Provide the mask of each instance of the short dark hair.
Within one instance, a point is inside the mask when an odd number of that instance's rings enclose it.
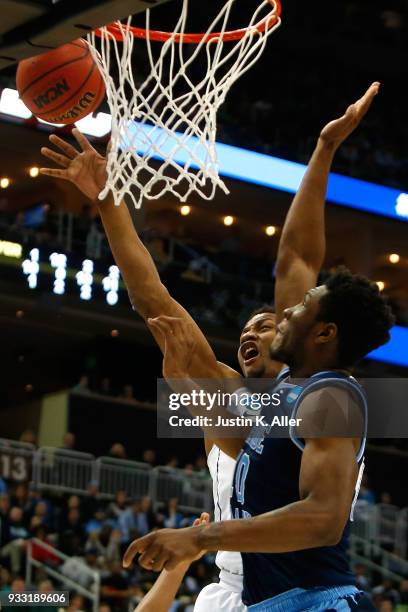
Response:
[[[345,366],[353,365],[373,350],[386,343],[390,338],[390,329],[396,322],[386,297],[382,295],[377,284],[362,276],[352,274],[347,268],[342,267],[327,278],[325,284],[329,291],[320,299],[320,311],[317,320],[334,323],[338,326],[339,349],[338,347],[340,365]]]
[[[264,305],[258,308],[251,313],[248,318],[248,321],[252,319],[254,317],[261,314],[268,313],[272,314],[276,314],[275,309],[272,305],[268,304],[264,304]]]

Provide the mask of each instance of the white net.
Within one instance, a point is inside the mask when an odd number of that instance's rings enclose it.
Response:
[[[150,26],[150,11],[146,10],[146,47],[150,74],[140,83],[135,57],[135,42],[141,31],[131,27],[131,16],[125,24],[118,22],[88,36],[91,49],[105,80],[112,121],[111,145],[108,157],[108,181],[99,199],[105,198],[111,189],[117,206],[126,194],[131,197],[136,207],[140,207],[144,198],[156,199],[171,192],[181,201],[186,201],[192,192],[196,192],[204,199],[213,199],[217,186],[228,194],[228,189],[220,177],[216,145],[217,113],[233,83],[255,64],[264,51],[268,38],[280,24],[280,5],[278,0],[264,0],[256,10],[248,27],[239,32],[240,39],[232,41],[227,30],[232,8],[236,0],[228,0],[221,11],[209,26],[206,32],[195,45],[189,44],[186,29],[189,0],[183,0],[182,12],[173,33],[162,43],[154,42],[154,33]]]

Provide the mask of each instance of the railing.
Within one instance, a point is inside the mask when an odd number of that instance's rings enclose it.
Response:
[[[383,577],[400,582],[408,578],[408,561],[395,554],[389,552],[382,548],[378,542],[370,542],[352,533],[350,540],[349,554],[353,563],[363,563],[367,568],[380,573]]]
[[[118,490],[125,490],[130,498],[139,499],[148,495],[156,507],[164,505],[172,498],[178,498],[181,511],[200,514],[203,510],[212,511],[211,481],[196,474],[188,475],[182,470],[164,467],[152,468],[148,464],[105,457],[96,459],[94,455],[73,451],[45,447],[36,450],[34,446],[0,438],[0,473],[4,478],[16,481],[31,481],[36,489],[62,491],[74,494],[87,495],[91,484],[97,488],[98,494],[103,499],[113,499]],[[363,553],[367,556],[371,555],[375,546],[379,552],[384,548],[394,553],[400,558],[407,558],[408,526],[408,508],[401,510],[390,504],[370,504],[360,500],[356,503],[352,533],[364,548]]]
[[[14,458],[15,468],[21,476],[26,476],[18,480],[31,481],[36,489],[83,495],[89,494],[90,484],[95,487],[101,499],[113,500],[118,490],[125,490],[131,499],[138,499],[149,495],[156,507],[161,506],[174,497],[178,497],[180,510],[199,514],[203,511],[212,511],[211,483],[208,479],[195,475],[187,476],[183,470],[162,468],[152,468],[149,464],[106,457],[96,459],[94,455],[75,451],[46,447],[37,449],[33,446],[6,440],[0,439],[0,461],[7,467],[10,463],[10,457]],[[28,469],[23,470],[19,461],[23,458],[32,466],[30,479]],[[10,469],[3,477],[11,479]]]
[[[126,491],[130,498],[139,498],[145,496],[152,496],[152,469],[148,464],[105,457],[103,457],[96,460],[96,466],[95,479],[98,484],[98,489],[101,496],[108,498],[114,497],[118,490]]]
[[[179,506],[182,511],[193,512],[212,511],[213,502],[212,499],[212,488],[209,480],[193,474],[188,476],[181,470],[163,467],[159,467],[154,469],[155,475],[152,496],[158,504],[164,503],[172,498],[178,498],[179,502]]]
[[[34,538],[28,542],[27,552],[26,575],[26,584],[32,584],[32,578],[33,568],[41,568],[44,573],[54,580],[63,585],[69,590],[78,593],[87,599],[91,601],[93,612],[98,612],[99,608],[100,592],[100,578],[99,573],[88,567],[85,562],[78,558],[74,557],[69,557],[60,551],[41,540]],[[38,549],[44,551],[56,560],[54,566],[37,560],[33,554],[34,545]]]
[[[87,492],[90,484],[96,480],[96,468],[94,455],[66,450],[47,447],[39,448],[34,454],[33,461],[33,483],[39,489],[44,490],[49,489],[77,494]]]

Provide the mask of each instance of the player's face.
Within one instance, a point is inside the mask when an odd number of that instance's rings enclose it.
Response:
[[[317,321],[317,316],[319,312],[321,298],[327,293],[327,288],[323,285],[312,289],[306,293],[303,301],[295,306],[285,310],[283,319],[277,327],[276,335],[271,345],[270,350],[272,358],[281,360],[291,366],[295,362],[302,363],[309,353],[313,346],[317,328],[319,324]]]
[[[245,377],[252,377],[256,378],[264,376],[276,376],[280,368],[276,364],[272,359],[270,353],[270,347],[276,335],[276,316],[272,313],[262,313],[255,316],[247,322],[241,333],[240,340],[240,346],[238,352],[238,358],[240,365]]]

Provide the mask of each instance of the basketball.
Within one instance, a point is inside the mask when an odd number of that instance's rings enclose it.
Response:
[[[23,102],[36,117],[50,123],[61,124],[72,124],[96,110],[104,98],[105,92],[105,85],[101,74],[94,60],[87,43],[84,39],[78,39],[56,49],[41,55],[23,60],[19,63],[16,76],[17,89]]]

